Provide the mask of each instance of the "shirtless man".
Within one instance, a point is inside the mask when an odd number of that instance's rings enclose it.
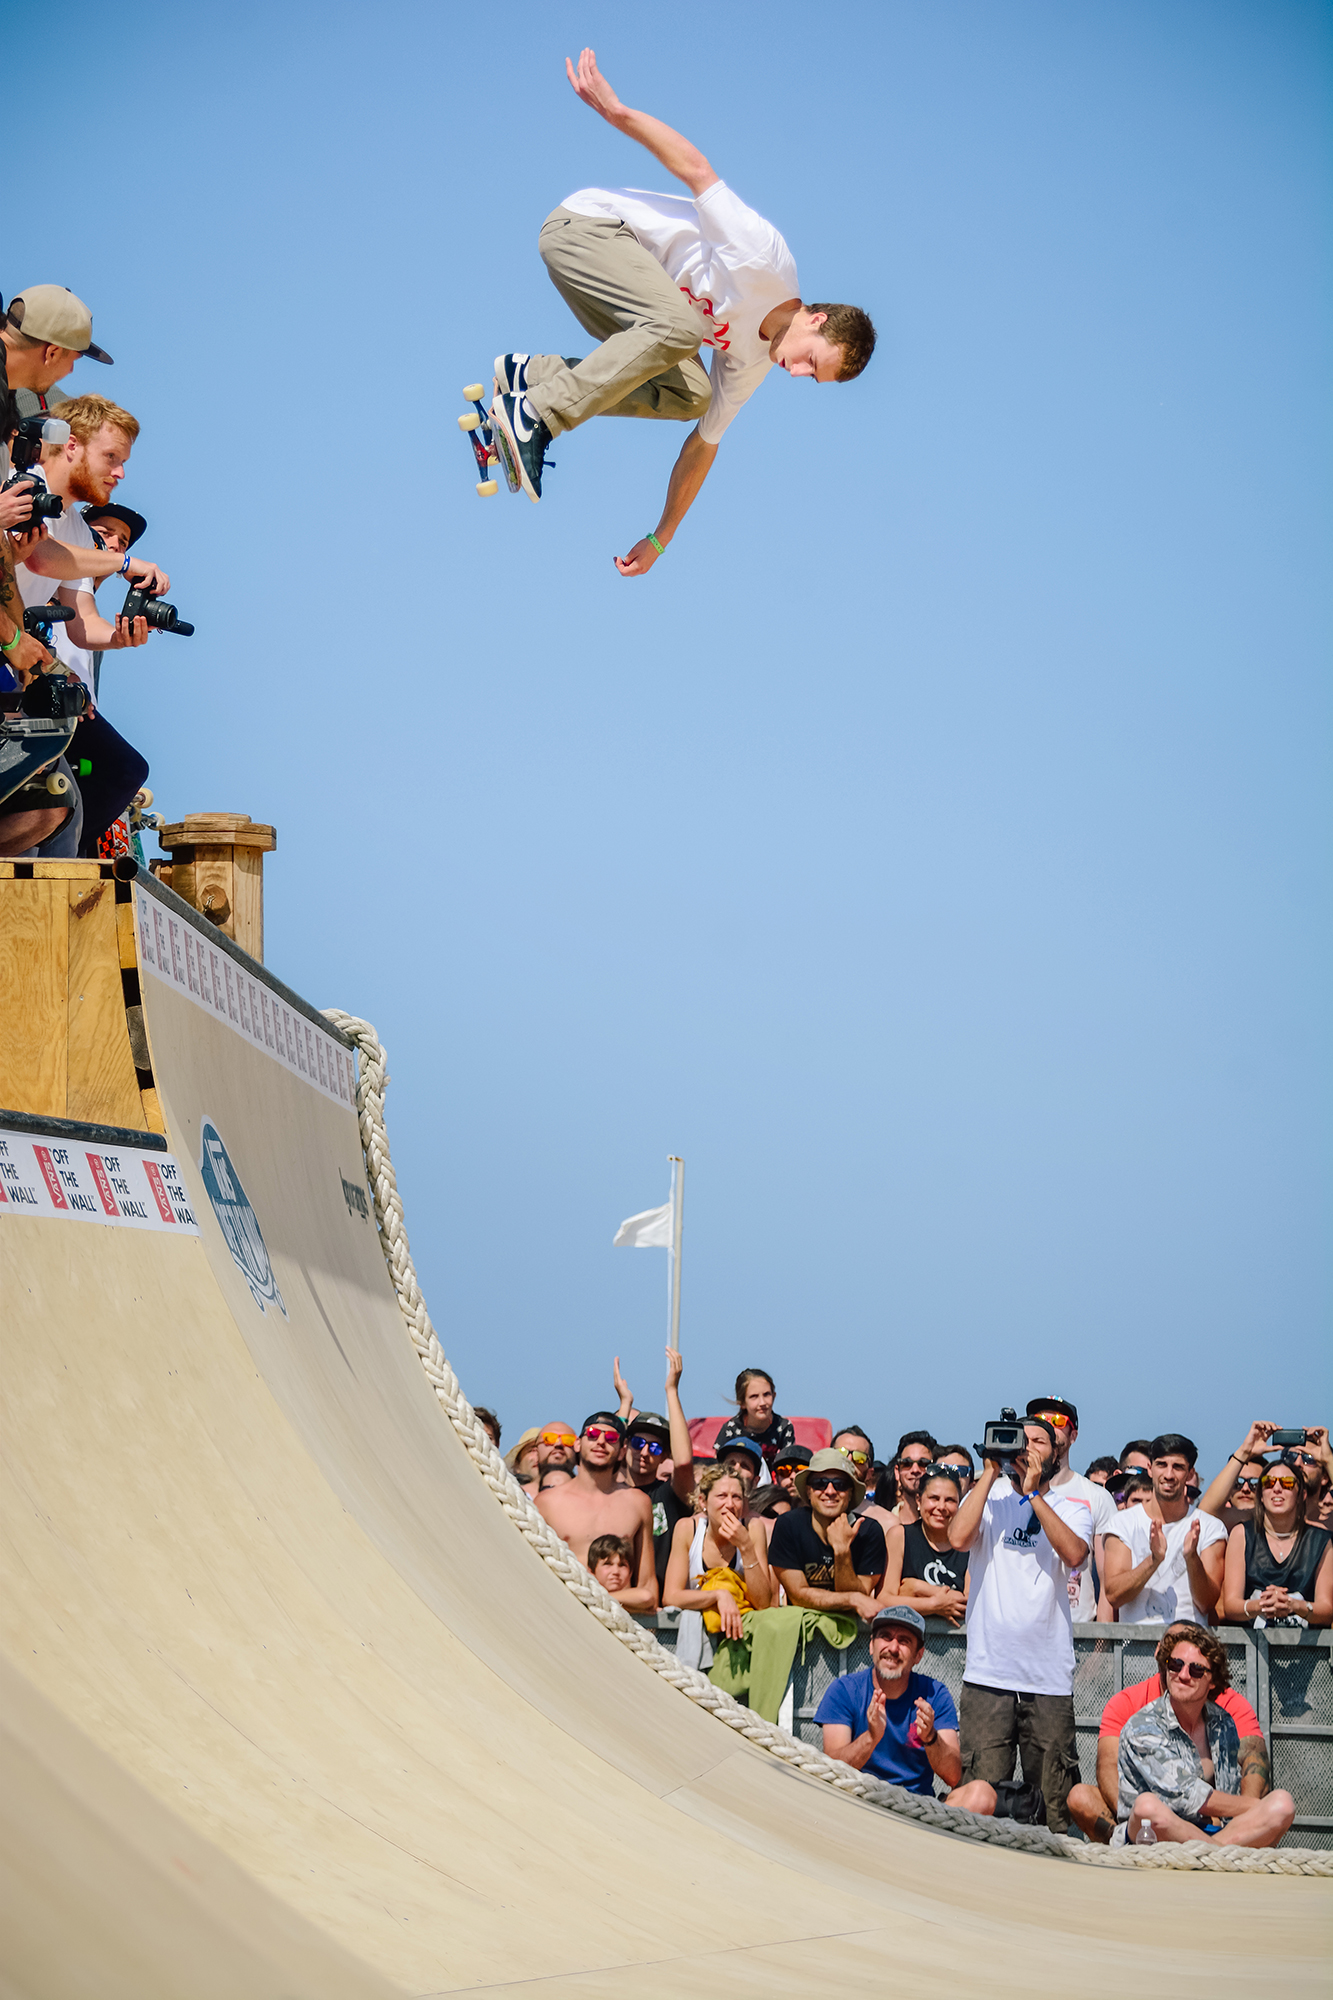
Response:
[[[617,1414],[599,1410],[586,1419],[579,1438],[578,1470],[574,1479],[536,1494],[536,1504],[543,1517],[586,1566],[589,1545],[601,1535],[619,1535],[631,1544],[635,1577],[629,1586],[611,1593],[629,1612],[650,1612],[658,1609],[659,1595],[654,1565],[652,1507],[646,1493],[614,1483],[626,1432],[623,1420]]]
[[[624,105],[599,71],[592,49],[584,49],[576,67],[566,59],[568,79],[579,98],[616,130],[639,143],[688,190],[688,195],[587,187],[572,194],[545,219],[538,246],[553,282],[582,326],[601,345],[572,363],[556,353],[511,353],[496,357],[492,416],[501,450],[510,454],[530,499],[541,499],[544,454],[552,438],[600,414],[678,420],[693,425],[670,477],[665,505],[654,529],[614,561],[621,576],[642,577],[664,552],[705,480],[727,426],[775,365],[792,377],[833,384],[858,376],[874,352],[875,329],[862,309],[842,304],[805,305],[799,294],[795,261],[779,232],[733,193],[694,145],[655,117]],[[697,358],[702,347],[713,350],[709,372]]]

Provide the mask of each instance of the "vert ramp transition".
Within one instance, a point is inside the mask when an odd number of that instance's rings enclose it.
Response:
[[[613,1995],[791,1994],[824,1979],[858,1995],[962,1978],[1009,1995],[1051,1983],[1115,2000],[1143,1981],[1216,2000],[1273,1979],[1302,1993],[1326,1985],[1329,1885],[1314,1878],[1098,1870],[972,1844],[908,1824],[790,1769],[691,1704],[606,1632],[513,1529],[439,1406],[406,1333],[369,1205],[346,1043],[252,966],[248,1008],[203,976],[199,924],[174,897],[135,885],[139,988],[168,1153],[105,1146],[136,1215],[0,1210],[4,1368],[0,1644],[5,1782],[0,1790],[0,1995]],[[30,1174],[36,1141],[0,1132]]]

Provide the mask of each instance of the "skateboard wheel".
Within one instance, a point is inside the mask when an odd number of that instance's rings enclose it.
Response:
[[[462,392],[466,401],[480,401],[484,394],[484,385],[479,382],[470,384],[465,386]]]
[[[466,433],[476,430],[481,425],[481,419],[475,412],[459,416],[458,421],[459,428]]]
[[[490,497],[496,494],[498,490],[498,483],[494,478],[477,482],[476,491],[480,497]]]
[[[52,771],[46,776],[45,785],[48,793],[56,797],[62,797],[70,791],[70,781],[62,772]]]

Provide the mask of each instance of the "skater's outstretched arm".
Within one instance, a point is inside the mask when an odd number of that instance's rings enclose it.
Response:
[[[655,532],[656,538],[664,547],[668,546],[685,514],[697,496],[717,454],[718,447],[702,440],[696,427],[687,438],[670,477],[665,507]],[[647,573],[657,559],[658,552],[648,538],[644,536],[625,557],[614,559],[621,576],[639,576]]]
[[[583,49],[577,67],[566,57],[567,76],[577,95],[613,127],[645,146],[670,173],[682,180],[696,197],[720,179],[704,156],[692,143],[654,116],[624,106],[599,71],[593,49]]]

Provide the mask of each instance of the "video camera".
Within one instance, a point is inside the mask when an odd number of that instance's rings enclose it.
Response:
[[[1027,1449],[1026,1427],[1012,1407],[1004,1406],[998,1420],[986,1421],[983,1442],[974,1446],[979,1458],[1002,1461],[1015,1459]]]
[[[181,636],[192,636],[195,630],[194,625],[179,618],[176,607],[146,591],[131,587],[127,593],[120,615],[128,620],[143,616],[152,628],[175,633]]]

